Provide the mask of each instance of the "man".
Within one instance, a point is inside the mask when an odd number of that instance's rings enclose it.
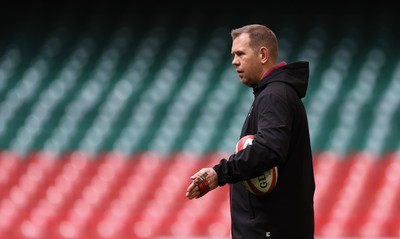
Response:
[[[186,195],[187,199],[196,199],[201,197],[211,190],[226,184],[230,184],[231,216],[231,235],[233,239],[256,239],[260,238],[299,239],[307,239],[314,238],[314,210],[313,201],[315,186],[308,123],[305,109],[301,99],[306,95],[308,85],[309,71],[308,62],[278,63],[278,41],[274,33],[266,25],[252,24],[231,31],[233,63],[242,83],[253,89],[254,100],[242,128],[240,138],[246,135],[254,135],[254,142],[243,150],[233,154],[227,159],[221,159],[219,163],[209,168],[202,168],[191,177],[192,181],[187,189]],[[272,192],[262,196],[254,195],[247,190],[241,181],[255,177],[276,166],[278,170],[278,181]]]

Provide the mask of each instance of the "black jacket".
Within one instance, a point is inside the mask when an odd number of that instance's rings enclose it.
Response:
[[[218,175],[218,182],[220,186],[230,183],[231,214],[232,220],[232,239],[309,239],[314,237],[314,216],[313,201],[315,186],[308,123],[305,109],[301,99],[306,95],[309,76],[309,67],[308,62],[294,62],[275,69],[253,87],[255,98],[244,123],[240,137],[250,134],[255,135],[254,143],[236,154],[232,154],[228,159],[223,159],[213,167]],[[263,196],[256,196],[247,191],[241,181],[255,177],[274,166],[278,166],[278,180],[276,186],[272,192]]]

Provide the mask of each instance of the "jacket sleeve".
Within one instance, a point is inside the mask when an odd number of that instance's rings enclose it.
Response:
[[[286,99],[285,94],[273,93],[260,95],[255,105],[254,112],[257,119],[258,125],[253,144],[248,146],[243,150],[235,154],[230,155],[229,159],[222,159],[218,164],[213,167],[218,175],[218,184],[221,186],[227,183],[234,183],[255,177],[275,166],[279,166],[284,164],[288,151],[291,135],[290,136],[292,121],[290,107]]]

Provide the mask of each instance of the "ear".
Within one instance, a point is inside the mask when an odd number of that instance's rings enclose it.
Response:
[[[259,53],[259,57],[261,62],[264,64],[267,62],[268,62],[270,53],[268,48],[264,47],[261,47]]]

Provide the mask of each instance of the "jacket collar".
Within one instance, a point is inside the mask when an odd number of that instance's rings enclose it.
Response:
[[[278,64],[269,69],[262,77],[260,80],[264,78],[273,71],[278,68],[287,64],[285,61],[283,61]]]
[[[269,69],[262,77],[260,80],[260,81],[265,78],[272,72],[277,69],[283,66],[287,65],[288,64],[284,61],[283,61]],[[253,90],[256,91],[259,87],[258,81],[257,83],[253,85]]]

